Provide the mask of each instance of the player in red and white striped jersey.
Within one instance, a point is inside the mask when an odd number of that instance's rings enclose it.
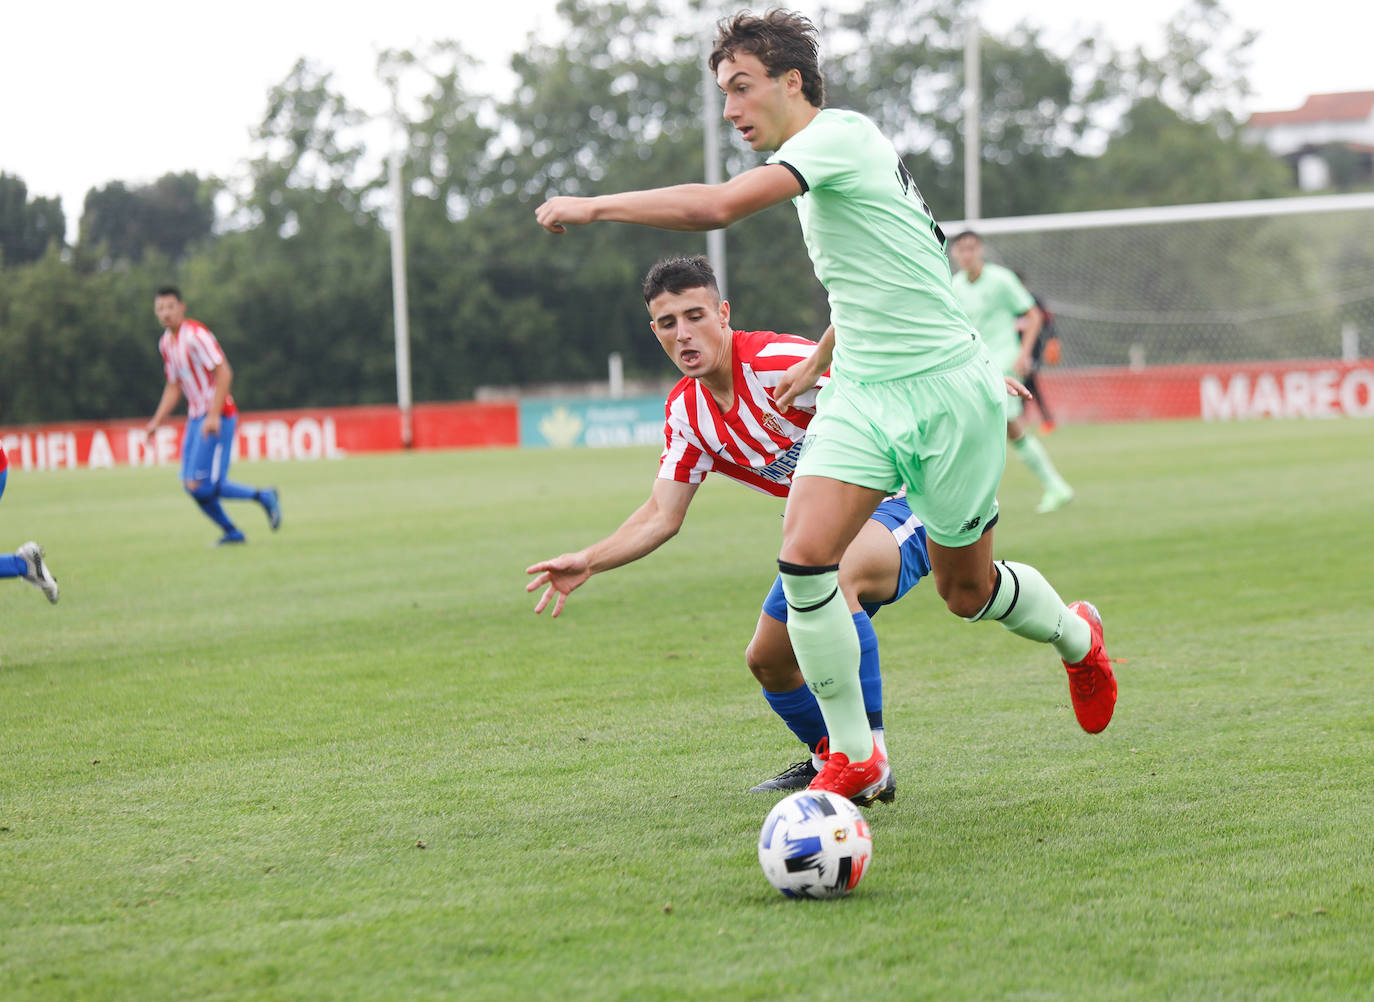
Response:
[[[782,411],[773,402],[772,392],[791,365],[813,354],[816,343],[791,334],[733,331],[731,349],[733,360],[729,391],[734,405],[724,411],[700,377],[685,376],[670,393],[666,404],[665,449],[660,462],[660,477],[696,485],[713,469],[755,489],[779,497],[786,497],[804,433],[815,411],[815,398],[829,376],[822,376],[818,386],[799,396],[792,406]]]
[[[276,488],[254,488],[227,480],[227,474],[234,452],[238,412],[229,390],[234,374],[216,338],[205,325],[185,317],[185,304],[177,287],[165,285],[157,290],[154,306],[156,316],[165,328],[158,345],[166,378],[163,394],[145,432],[149,439],[183,396],[187,399],[188,417],[181,445],[181,479],[184,487],[203,512],[224,531],[217,545],[243,543],[245,537],[223,510],[221,498],[257,501],[265,510],[271,528],[276,531],[282,518]]]
[[[59,595],[59,588],[46,563],[44,550],[38,543],[30,541],[23,544],[13,554],[0,554],[0,578],[22,578],[42,590],[51,603],[57,603]],[[0,497],[4,494],[8,473],[8,459],[2,444],[0,444]]]
[[[785,499],[825,375],[787,407],[779,408],[772,397],[786,370],[815,351],[815,342],[786,333],[733,331],[729,323],[729,303],[721,300],[710,262],[698,256],[660,261],[646,277],[644,291],[654,333],[683,375],[666,400],[665,446],[650,498],[611,535],[575,553],[566,553],[526,568],[535,577],[526,590],[546,589],[534,609],[537,614],[554,601],[553,616],[559,616],[569,594],[593,575],[644,557],[677,533],[699,484],[713,469],[763,493]],[[844,555],[838,576],[861,642],[861,686],[875,741],[885,749],[881,711],[881,680],[876,638],[870,620],[880,606],[897,600],[929,571],[924,528],[900,497],[884,502]],[[745,656],[771,707],[812,751],[812,756],[753,788],[756,793],[804,788],[817,773],[826,728],[815,697],[802,680],[786,629],[787,607],[779,582],[774,583]],[[890,783],[879,798],[890,802],[895,788]]]

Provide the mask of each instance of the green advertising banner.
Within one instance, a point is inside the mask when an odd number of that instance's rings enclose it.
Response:
[[[664,399],[656,396],[597,400],[521,400],[519,407],[520,446],[533,448],[605,447],[639,445],[663,445]]]

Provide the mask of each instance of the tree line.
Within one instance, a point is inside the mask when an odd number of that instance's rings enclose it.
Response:
[[[156,286],[171,281],[183,288],[190,313],[214,329],[233,361],[240,404],[254,409],[386,402],[395,398],[386,178],[366,140],[365,115],[337,89],[329,70],[302,59],[269,94],[242,177],[228,180],[181,173],[141,185],[115,180],[86,194],[75,243],[66,245],[63,209],[54,199],[31,198],[24,178],[0,176],[0,423],[135,416],[150,412],[162,387],[151,301]],[[456,42],[382,54],[377,73],[392,86],[407,139],[404,165],[412,369],[416,400],[465,399],[481,387],[604,379],[606,354],[619,351],[630,377],[669,374],[648,328],[638,284],[654,259],[704,249],[703,237],[608,224],[552,239],[533,223],[533,208],[550,193],[588,194],[697,180],[703,176],[702,66],[707,23],[681,0],[561,0],[556,43],[533,38],[509,61],[517,86],[503,99],[473,90],[474,62]],[[1293,194],[1288,168],[1240,140],[1237,114],[1246,91],[1246,53],[1253,40],[1215,0],[1190,0],[1169,25],[1161,55],[1119,50],[1089,37],[1065,54],[1051,49],[1033,22],[982,40],[982,206],[986,217]],[[829,105],[862,109],[896,142],[938,218],[962,216],[965,6],[956,0],[869,0],[855,11],[818,10]],[[780,205],[726,231],[734,324],[818,335],[827,322],[824,294],[813,276],[793,211]],[[727,176],[761,161],[732,137],[723,137]]]

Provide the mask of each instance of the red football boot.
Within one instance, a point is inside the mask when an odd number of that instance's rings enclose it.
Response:
[[[895,782],[886,758],[875,743],[872,755],[863,762],[851,763],[847,755],[839,752],[828,752],[828,739],[823,739],[816,752],[824,763],[822,770],[809,784],[809,789],[831,791],[846,797],[859,806],[870,806],[876,799],[886,803],[892,802],[895,796]]]
[[[1091,632],[1091,646],[1087,655],[1075,664],[1064,662],[1069,678],[1071,699],[1076,717],[1082,728],[1089,733],[1098,733],[1105,729],[1111,721],[1117,697],[1117,683],[1104,647],[1102,620],[1096,608],[1090,602],[1080,601],[1069,604],[1068,609],[1085,620],[1089,624]]]

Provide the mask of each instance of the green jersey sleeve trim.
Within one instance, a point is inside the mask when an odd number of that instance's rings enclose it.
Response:
[[[798,182],[804,194],[809,191],[809,186],[806,180],[798,169],[790,163],[780,160],[771,161],[771,162],[782,166],[789,170],[794,177]]]

